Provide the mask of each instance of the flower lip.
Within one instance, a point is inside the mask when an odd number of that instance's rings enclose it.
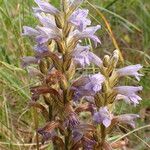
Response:
[[[71,16],[70,15],[69,22],[75,25],[76,26],[78,30],[82,32],[87,26],[91,24],[91,23],[90,19],[87,18],[89,10],[85,9],[80,9],[76,10]]]
[[[100,43],[101,45],[101,42],[97,36],[95,35],[94,35],[97,30],[101,28],[101,26],[99,25],[91,27],[89,27],[85,28],[81,33],[79,30],[75,30],[69,34],[71,35],[70,36],[72,40],[69,41],[75,40],[78,41],[81,39],[90,38],[94,43],[95,47],[97,47],[97,44]]]
[[[35,36],[39,35],[39,32],[35,29],[31,28],[33,27],[23,26],[24,33],[23,31],[22,35]]]
[[[49,28],[53,30],[55,30],[59,32],[59,30],[56,26],[54,18],[47,16],[43,16],[39,13],[35,13],[35,17],[37,17],[43,26]]]
[[[94,63],[95,65],[100,66],[102,64],[102,60],[88,49],[90,49],[90,46],[82,46],[78,44],[74,50],[73,50],[72,54],[74,62],[78,65],[83,68],[88,65],[90,65],[90,63]]]
[[[134,86],[118,86],[120,87],[115,87],[114,89],[116,93],[117,91],[118,95],[116,96],[116,100],[122,99],[126,100],[124,101],[128,103],[134,104],[134,106],[135,106],[140,103],[139,102],[141,99],[142,101],[141,96],[140,98],[137,94],[137,92],[142,90],[144,88],[141,86],[136,87]]]
[[[96,93],[100,91],[102,87],[102,83],[103,83],[105,79],[104,76],[99,73],[97,74],[87,76],[83,76],[79,78],[73,83],[71,88],[74,92],[74,98],[77,100],[86,96],[91,96],[93,97]]]
[[[135,76],[135,78],[139,81],[140,81],[140,77],[144,75],[137,72],[143,67],[141,64],[136,64],[138,65],[131,65],[117,70],[117,73],[119,77],[125,76],[129,76],[127,75],[131,76]]]
[[[98,112],[95,113],[93,117],[93,119],[95,123],[102,123],[106,128],[110,126],[111,125],[112,115],[108,110],[107,107],[101,107]]]

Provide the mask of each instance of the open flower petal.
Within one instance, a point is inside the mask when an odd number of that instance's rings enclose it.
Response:
[[[111,125],[112,115],[108,110],[107,107],[101,107],[98,112],[95,113],[93,117],[94,122],[98,124],[98,123],[102,123],[106,128],[110,126]]]
[[[117,70],[118,76],[121,76],[119,77],[124,76],[129,76],[127,75],[131,76],[135,76],[135,78],[139,81],[141,76],[143,76],[143,75],[138,73],[138,71],[143,67],[139,64],[135,65],[131,65]]]
[[[135,106],[140,103],[138,102],[141,100],[142,100],[137,94],[137,92],[142,90],[143,89],[142,86],[137,87],[133,86],[118,86],[120,87],[115,87],[114,89],[118,94],[116,98],[117,100],[122,99],[123,99],[127,102],[133,104],[135,105],[133,106]]]
[[[91,23],[90,19],[87,18],[89,10],[85,9],[79,9],[76,11],[70,16],[69,21],[70,22],[76,26],[79,31],[83,31],[87,26],[91,24]]]
[[[93,97],[96,93],[100,91],[102,87],[102,83],[103,83],[105,79],[104,76],[99,73],[97,74],[92,75],[88,76],[85,76],[81,77],[74,82],[72,86],[72,90],[74,90],[74,99],[75,101],[81,99],[83,97],[87,96],[91,96]]]
[[[122,123],[127,124],[128,124],[132,127],[135,128],[135,124],[134,120],[140,117],[138,116],[140,115],[134,114],[122,114],[124,115],[120,115],[113,118],[118,119],[116,120]]]
[[[23,35],[31,36],[35,36],[39,35],[39,32],[37,30],[27,26],[23,26]]]
[[[77,41],[81,39],[88,38],[89,38],[94,41],[95,48],[97,45],[97,43],[101,43],[101,42],[97,36],[95,35],[94,35],[97,30],[101,28],[101,26],[99,25],[96,26],[90,27],[85,28],[81,33],[79,30],[77,30],[73,31],[70,35],[71,38],[72,36],[73,41],[75,39]]]
[[[53,6],[49,3],[42,0],[34,0],[37,5],[38,5],[41,10],[41,11],[52,14],[56,14],[59,13],[59,10]]]
[[[97,56],[93,53],[89,51],[90,47],[91,46],[85,46],[77,45],[75,49],[74,50],[72,56],[73,54],[73,59],[75,63],[81,67],[83,67],[83,68],[88,65],[90,65],[90,63],[94,63],[95,65],[100,66],[102,64],[102,60]]]

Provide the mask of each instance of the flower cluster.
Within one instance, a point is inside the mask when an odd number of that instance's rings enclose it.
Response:
[[[109,128],[111,128],[119,122],[130,125],[131,127],[135,127],[134,119],[135,119],[139,116],[135,114],[124,114],[115,116],[110,108],[112,104],[122,100],[135,106],[138,104],[141,99],[138,95],[138,92],[142,90],[142,86],[120,86],[119,83],[120,78],[126,76],[134,76],[139,81],[142,74],[137,72],[142,68],[141,64],[128,66],[121,69],[117,69],[117,65],[119,57],[118,50],[115,50],[112,56],[105,55],[103,61],[96,55],[90,51],[90,46],[84,44],[83,39],[91,39],[95,47],[101,43],[95,32],[102,27],[99,25],[95,26],[91,26],[91,21],[88,17],[89,10],[85,9],[79,9],[78,7],[82,2],[82,0],[64,0],[60,9],[56,8],[46,1],[42,0],[35,0],[35,3],[39,6],[33,8],[35,17],[39,20],[40,24],[34,28],[26,26],[23,27],[23,35],[27,35],[34,39],[35,45],[33,48],[35,53],[34,57],[29,56],[23,58],[23,66],[26,67],[31,64],[37,64],[37,67],[27,67],[32,76],[38,76],[40,80],[40,83],[34,87],[31,87],[31,91],[32,95],[30,105],[36,109],[40,109],[47,123],[44,127],[38,129],[38,133],[42,135],[44,141],[49,140],[53,141],[54,149],[73,149],[77,150],[82,148],[88,150],[104,149],[104,146],[109,143],[105,139],[107,133],[109,133]],[[100,69],[98,73],[79,76],[77,71],[80,67],[82,69],[89,66],[91,63]],[[90,118],[88,123],[84,123],[80,116],[81,112],[86,112],[87,110],[90,114]],[[39,99],[43,98],[45,103],[39,103]]]

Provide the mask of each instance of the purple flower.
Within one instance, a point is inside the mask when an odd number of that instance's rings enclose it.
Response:
[[[45,51],[47,49],[45,45],[45,43],[46,43],[50,40],[55,39],[53,40],[58,41],[62,38],[61,37],[59,30],[49,29],[51,28],[45,27],[39,27],[39,26],[34,29],[30,27],[24,26],[23,29],[24,27],[24,31],[23,35],[26,35],[34,37],[36,42],[37,42],[37,46],[35,46],[35,50],[40,51],[44,50]]]
[[[47,46],[43,44],[39,44],[35,46],[34,45],[34,50],[37,52],[42,53],[48,51],[48,46]]]
[[[36,18],[37,17],[44,27],[50,28],[51,29],[56,31],[54,32],[60,32],[58,28],[56,26],[54,18],[53,18],[50,16],[42,15],[39,13],[35,13]]]
[[[113,118],[118,119],[116,120],[122,123],[128,124],[132,127],[135,128],[135,124],[134,120],[140,117],[138,116],[140,115],[134,114],[122,114],[124,115],[120,115]]]
[[[80,124],[79,119],[78,119],[76,114],[74,113],[70,113],[67,117],[64,124],[66,128],[67,127],[70,127],[72,129],[76,126]]]
[[[43,12],[41,11],[52,14],[53,15],[60,13],[58,12],[60,11],[49,3],[42,0],[34,0],[35,2],[39,7],[40,8],[35,8],[33,9],[37,11],[35,12],[41,12],[39,11]]]
[[[73,130],[72,135],[73,141],[76,143],[80,141],[84,135],[81,131],[77,130]]]
[[[23,26],[23,31],[24,29],[23,35],[31,36],[35,36],[39,35],[39,32],[37,30],[27,26]]]
[[[86,128],[82,130],[84,131],[77,129],[73,130],[72,135],[72,136],[74,143],[76,143],[80,141],[81,141],[85,150],[93,150],[95,144],[97,144],[95,140],[91,139],[90,138],[85,136],[86,134],[86,129]]]
[[[91,24],[91,21],[88,19],[87,18],[89,10],[85,9],[79,9],[76,11],[70,16],[69,21],[70,22],[76,26],[79,31],[83,31],[87,26]]]
[[[144,76],[143,75],[138,73],[138,71],[143,67],[139,64],[135,65],[131,65],[117,70],[118,75],[121,77],[121,76],[125,76],[130,75],[131,76],[135,76],[135,78],[139,81],[140,80],[140,76]]]
[[[143,89],[142,86],[137,87],[133,86],[118,86],[120,87],[115,87],[114,89],[118,94],[116,98],[117,100],[122,99],[124,99],[126,102],[134,104],[135,107],[137,104],[139,104],[139,101],[142,100],[141,97],[140,98],[137,94],[137,92],[142,90]]]
[[[102,87],[102,83],[103,83],[105,79],[104,76],[99,73],[97,74],[86,76],[81,77],[73,83],[72,88],[73,91],[74,89],[75,96],[74,94],[74,99],[75,101],[80,99],[81,98],[85,96],[93,96],[98,92],[100,91]]]
[[[40,27],[38,26],[37,28],[40,33],[37,37],[36,35],[36,39],[37,43],[42,44],[48,42],[48,40],[53,39],[56,41],[59,41],[61,37],[60,32],[57,31],[56,33],[56,31],[46,27]]]
[[[77,30],[75,30],[69,35],[73,38],[70,39],[74,40],[75,39],[77,41],[81,39],[88,38],[89,38],[94,41],[95,47],[97,46],[97,43],[101,43],[99,39],[96,35],[94,35],[97,30],[101,28],[101,26],[99,25],[96,26],[90,27],[85,28],[82,32],[81,32]]]
[[[97,123],[102,123],[105,127],[109,127],[111,125],[112,115],[108,110],[107,107],[101,107],[98,112],[95,113],[93,117],[94,122]]]
[[[95,140],[90,139],[84,136],[82,140],[83,145],[83,149],[86,150],[93,150],[94,149],[94,145],[96,145],[97,144]]]
[[[89,46],[85,46],[77,45],[73,52],[73,58],[76,64],[82,67],[83,68],[88,65],[90,65],[90,63],[93,63],[99,66],[102,64],[102,60],[97,56],[93,53],[89,51],[90,47]]]
[[[96,93],[101,90],[102,86],[102,82],[103,83],[105,79],[104,76],[99,73],[97,74],[93,74],[95,75],[89,76],[90,83],[89,81],[84,87],[86,90],[90,90],[95,92],[93,93]]]
[[[38,133],[42,135],[43,139],[42,138],[43,143],[46,141],[51,140],[57,135],[55,131],[54,130],[50,132],[46,131],[45,131],[41,128],[39,128],[38,131]]]

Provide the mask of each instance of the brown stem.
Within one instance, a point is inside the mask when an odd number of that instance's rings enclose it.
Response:
[[[37,145],[36,143],[37,149],[37,150],[41,150],[39,149],[40,147],[39,142],[38,129],[38,114],[36,109],[37,108],[33,109],[33,114],[35,126],[36,132],[36,141]]]

